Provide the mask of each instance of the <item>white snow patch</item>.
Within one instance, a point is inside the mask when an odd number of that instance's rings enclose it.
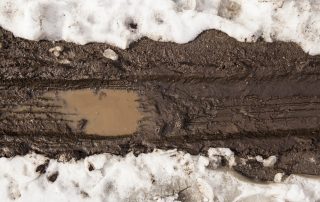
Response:
[[[315,201],[320,200],[320,179],[292,175],[283,181],[278,180],[279,183],[258,184],[247,180],[230,170],[221,168],[218,163],[220,157],[232,159],[233,153],[228,149],[210,149],[208,156],[193,156],[187,153],[172,150],[168,151],[158,150],[148,154],[141,154],[136,157],[131,153],[123,157],[107,154],[94,155],[79,161],[61,162],[50,160],[46,173],[41,175],[35,171],[37,166],[45,162],[46,158],[40,155],[32,154],[10,158],[0,158],[0,201],[31,201],[35,202],[78,201],[179,201],[179,195],[186,197],[191,201],[305,201]],[[54,173],[58,173],[57,179],[53,182],[47,180]],[[88,171],[91,164],[94,170]]]
[[[278,173],[276,174],[275,174],[274,178],[274,182],[280,183],[282,181],[283,177],[285,174],[283,173]]]
[[[256,41],[260,36],[269,42],[276,40],[297,42],[309,54],[320,54],[320,1],[314,0],[163,0],[159,1],[151,0],[44,0],[0,0],[0,26],[12,32],[17,36],[32,40],[46,39],[51,40],[64,40],[81,44],[92,42],[103,42],[123,48],[127,48],[130,43],[144,36],[161,41],[172,41],[178,43],[185,43],[191,41],[202,31],[210,29],[216,29],[224,32],[240,41]]]
[[[277,157],[275,156],[271,156],[265,159],[264,160],[262,156],[256,156],[256,160],[261,163],[262,163],[264,167],[273,167],[277,160]]]

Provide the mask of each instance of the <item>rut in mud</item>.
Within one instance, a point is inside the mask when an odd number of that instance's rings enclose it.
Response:
[[[238,159],[259,155],[265,157],[275,155],[279,158],[273,168],[266,168],[256,161],[249,162],[245,165],[239,165],[234,168],[246,176],[270,181],[276,172],[315,174],[319,174],[320,150],[319,139],[320,119],[320,82],[319,77],[320,56],[308,56],[294,43],[267,43],[260,41],[256,43],[241,43],[220,32],[212,30],[205,32],[192,42],[185,44],[164,43],[143,39],[135,43],[127,50],[123,50],[103,44],[90,44],[82,46],[64,42],[51,42],[45,41],[35,42],[16,38],[9,32],[1,30],[0,66],[0,135],[0,155],[5,156],[12,156],[33,151],[55,158],[72,157],[80,158],[92,154],[106,152],[123,155],[131,151],[137,153],[148,152],[155,148],[175,148],[195,154],[204,153],[210,147],[228,147],[234,151]],[[88,112],[80,112],[83,106],[74,111],[65,110],[64,105],[54,103],[55,96],[45,96],[75,94],[84,90],[88,94],[80,96],[76,101],[98,92],[111,91],[128,93],[132,96],[127,102],[136,105],[131,108],[133,114],[132,121],[121,110],[127,103],[119,103],[119,118],[112,116],[112,128],[118,128],[117,124],[126,124],[126,120],[130,122],[131,127],[118,131],[101,129],[89,124],[96,123],[92,116],[86,118],[77,115],[88,116]],[[117,55],[116,61],[106,58],[103,54],[110,47]],[[69,114],[77,114],[76,118],[72,118]]]

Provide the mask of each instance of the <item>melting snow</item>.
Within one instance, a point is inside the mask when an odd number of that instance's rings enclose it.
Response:
[[[140,155],[136,157],[131,153],[124,157],[107,154],[94,155],[80,161],[60,162],[51,159],[43,174],[36,172],[37,167],[46,162],[47,158],[40,155],[32,154],[10,158],[0,158],[0,201],[31,201],[35,202],[77,201],[178,201],[184,197],[192,201],[302,201],[315,201],[320,200],[320,179],[292,175],[281,183],[281,177],[277,176],[279,183],[258,184],[245,179],[228,169],[220,167],[222,157],[228,160],[230,166],[234,165],[234,154],[228,149],[210,149],[207,156],[195,156],[174,150],[168,151],[157,150],[152,153]]]
[[[314,54],[320,54],[320,1],[314,0],[164,0],[158,1],[150,0],[35,0],[0,0],[0,26],[12,32],[17,36],[32,40],[46,39],[51,40],[64,40],[81,44],[92,42],[105,42],[126,49],[130,43],[144,36],[161,41],[171,41],[179,43],[185,43],[192,40],[201,32],[208,29],[216,29],[224,32],[240,41],[255,41],[261,37],[270,42],[276,40],[297,42],[307,53]]]

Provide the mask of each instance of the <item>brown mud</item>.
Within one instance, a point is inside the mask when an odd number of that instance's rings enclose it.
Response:
[[[40,114],[49,113],[54,115],[56,119],[65,120],[73,133],[77,133],[91,134],[103,136],[112,136],[131,135],[137,131],[139,120],[143,117],[139,110],[138,96],[137,93],[124,90],[98,90],[94,91],[89,89],[81,89],[77,90],[58,91],[54,93],[50,92],[43,95],[42,99],[42,105],[47,105],[47,108],[54,106],[52,110],[42,110]],[[31,106],[28,108],[30,113],[39,113],[38,106]]]
[[[195,154],[206,153],[209,147],[227,147],[234,151],[237,159],[260,155],[264,157],[275,155],[278,159],[273,167],[263,167],[261,163],[249,160],[246,165],[239,164],[233,168],[247,177],[263,180],[271,180],[277,172],[320,175],[320,57],[307,55],[296,44],[279,42],[271,43],[260,41],[256,43],[241,43],[218,31],[206,31],[193,41],[187,44],[164,43],[143,39],[131,45],[129,49],[123,50],[103,44],[94,43],[81,46],[66,42],[30,41],[17,38],[7,31],[0,29],[0,135],[0,156],[10,157],[24,154],[31,151],[62,160],[73,158],[82,158],[88,155],[105,152],[122,155],[132,151],[136,154],[151,151],[155,148],[166,149],[174,148]],[[132,92],[140,115],[135,117],[133,122],[138,124],[137,128],[132,127],[125,131],[86,130],[90,123],[89,118],[69,119],[70,111],[64,111],[62,106],[52,101],[53,97],[45,96],[68,92],[75,92],[85,89],[92,89],[86,93],[112,90]],[[103,53],[109,47],[118,54],[117,61],[103,57]],[[136,131],[124,136],[129,131]],[[117,121],[113,124],[121,124]]]

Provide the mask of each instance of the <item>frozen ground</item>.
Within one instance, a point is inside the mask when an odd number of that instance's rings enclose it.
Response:
[[[65,163],[52,160],[45,167],[46,158],[40,155],[30,154],[23,157],[19,156],[10,159],[0,158],[0,201],[27,201],[39,202],[74,201],[176,201],[188,199],[187,201],[286,201],[299,201],[303,202],[320,200],[320,179],[292,175],[281,182],[281,174],[277,174],[275,178],[279,183],[260,184],[251,182],[239,176],[227,168],[220,168],[221,157],[225,158],[230,166],[235,165],[233,153],[228,149],[209,149],[208,157],[200,156],[193,156],[189,154],[173,150],[169,151],[158,150],[148,154],[142,154],[136,157],[132,154],[123,157],[106,154],[91,156],[83,160]],[[274,157],[264,162],[273,161]],[[262,161],[261,157],[256,157]]]
[[[90,42],[105,42],[123,48],[128,47],[129,43],[145,36],[155,40],[185,43],[193,39],[201,32],[208,29],[215,29],[220,30],[241,41],[255,41],[261,37],[270,42],[276,40],[296,42],[306,51],[312,54],[320,54],[320,1],[314,0],[164,0],[158,1],[148,0],[43,0],[0,0],[0,26],[12,32],[17,36],[33,40],[47,39],[52,40],[64,40],[84,44]]]

